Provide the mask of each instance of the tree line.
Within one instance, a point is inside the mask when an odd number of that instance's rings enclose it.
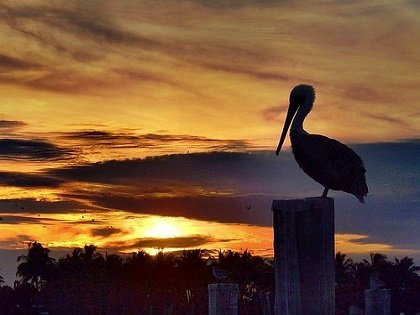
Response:
[[[187,250],[177,254],[161,251],[156,255],[150,255],[143,250],[127,256],[99,253],[94,245],[87,245],[83,248],[76,248],[69,254],[56,260],[50,257],[50,251],[39,242],[29,243],[28,253],[18,257],[17,280],[13,288],[6,286],[0,288],[0,314],[36,314],[44,310],[51,314],[82,314],[86,315],[95,314],[208,314],[208,302],[207,284],[218,282],[212,272],[215,266],[227,271],[228,277],[225,281],[239,284],[239,314],[261,314],[268,303],[273,309],[274,277],[273,260],[254,255],[246,250],[242,252],[223,251],[213,254],[201,249]],[[403,311],[408,315],[420,311],[420,286],[419,267],[415,265],[412,258],[404,257],[390,262],[384,254],[372,253],[369,259],[361,262],[354,262],[341,253],[336,253],[336,314],[347,314],[350,304],[364,308],[364,290],[368,288],[370,279],[375,277],[384,287],[392,289],[395,313]]]

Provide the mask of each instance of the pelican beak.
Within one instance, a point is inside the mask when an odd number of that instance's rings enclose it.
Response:
[[[278,146],[276,151],[276,155],[279,155],[279,153],[284,142],[290,125],[295,114],[297,112],[298,106],[294,106],[291,104],[290,103],[287,114],[283,128]]]

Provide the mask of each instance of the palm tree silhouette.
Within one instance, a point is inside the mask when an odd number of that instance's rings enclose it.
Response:
[[[336,253],[335,262],[335,273],[336,283],[339,284],[345,284],[350,281],[353,277],[355,271],[355,267],[352,259],[346,258],[346,254],[340,253],[342,252],[338,252]]]
[[[412,258],[405,257],[400,260],[397,258],[395,258],[395,262],[393,264],[393,277],[392,286],[399,288],[405,288],[413,286],[416,281],[420,280],[420,277],[417,272],[420,271],[420,267],[415,265]]]
[[[35,287],[39,291],[41,287],[48,279],[54,266],[54,259],[49,256],[49,249],[43,247],[42,244],[35,241],[35,242],[28,244],[28,255],[22,255],[17,258],[17,262],[22,262],[18,265],[16,275],[20,277],[22,282],[31,282]]]
[[[387,256],[380,253],[370,253],[370,261],[365,259],[363,260],[365,264],[371,271],[370,277],[371,285],[375,283],[376,285],[383,286],[387,286],[392,276],[392,264],[387,260]]]

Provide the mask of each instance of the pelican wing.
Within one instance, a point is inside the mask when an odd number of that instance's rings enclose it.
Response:
[[[335,140],[322,135],[304,134],[295,131],[291,131],[292,148],[295,157],[300,167],[312,178],[324,186],[336,190],[341,190],[356,195],[359,199],[368,194],[368,189],[366,183],[365,173],[366,171],[361,158],[351,149],[345,145]]]

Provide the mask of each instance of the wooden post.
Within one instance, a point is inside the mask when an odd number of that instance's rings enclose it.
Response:
[[[365,289],[365,315],[391,315],[391,289],[383,289],[383,283],[373,275],[370,280],[370,289]]]
[[[228,283],[219,283],[215,284],[208,284],[209,306],[209,315],[238,315],[238,296],[239,288],[238,284]]]
[[[334,237],[334,200],[330,198],[307,198],[305,199],[283,200],[274,200],[272,205],[274,230],[275,287],[275,315],[335,315],[335,270]]]

